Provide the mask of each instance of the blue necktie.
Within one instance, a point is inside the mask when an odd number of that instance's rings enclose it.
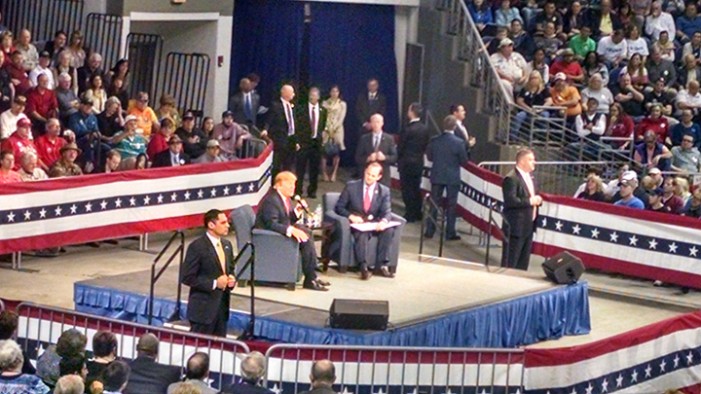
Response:
[[[252,108],[250,96],[250,93],[244,95],[245,99],[244,106],[244,112],[247,119],[252,121],[253,119],[252,112]]]

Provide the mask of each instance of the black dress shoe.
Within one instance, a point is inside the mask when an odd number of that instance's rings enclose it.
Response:
[[[447,236],[446,239],[447,240],[451,241],[456,240],[460,240],[461,238],[460,236],[456,234],[457,235]]]
[[[309,193],[308,196],[308,198],[312,199],[316,199],[317,197],[316,193]]]
[[[388,278],[394,278],[395,275],[391,272],[387,266],[383,265],[380,269],[380,272],[383,277]]]
[[[304,289],[308,289],[318,291],[328,291],[328,289],[315,281],[313,281],[309,283],[305,283],[303,286]]]
[[[322,279],[317,278],[315,281],[317,283],[323,286],[330,286],[331,284],[330,282],[322,280]]]
[[[364,280],[369,280],[372,275],[372,273],[366,268],[368,267],[362,267],[361,270],[361,279]]]
[[[425,233],[424,236],[425,239],[431,239],[433,238],[433,234],[431,234]]]

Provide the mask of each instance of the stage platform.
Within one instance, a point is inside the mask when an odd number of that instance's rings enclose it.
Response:
[[[590,330],[590,321],[587,283],[583,282],[568,286],[558,286],[538,277],[529,276],[523,272],[492,268],[490,272],[480,265],[429,259],[420,261],[403,258],[400,262],[397,276],[393,279],[374,276],[368,281],[361,281],[356,273],[341,274],[332,269],[321,277],[333,283],[328,292],[316,292],[297,288],[296,292],[274,287],[256,286],[256,335],[274,341],[301,343],[398,346],[481,347],[516,347],[570,335],[587,334]],[[77,282],[74,288],[74,301],[76,310],[133,321],[146,322],[150,271],[139,272]],[[387,331],[355,331],[328,328],[329,307],[334,298],[370,300],[387,300],[390,306],[389,327]],[[154,324],[162,324],[175,310],[177,269],[171,268],[165,272],[157,286],[154,313]],[[243,330],[249,319],[250,287],[236,288],[232,296],[230,329]],[[183,287],[183,317],[186,309],[187,287]]]

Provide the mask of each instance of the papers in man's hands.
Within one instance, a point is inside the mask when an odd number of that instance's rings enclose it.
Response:
[[[359,231],[363,232],[367,232],[376,231],[378,226],[379,222],[363,222],[365,223],[350,224],[351,227]],[[390,221],[385,224],[383,228],[389,228],[401,225],[401,222],[397,221]]]

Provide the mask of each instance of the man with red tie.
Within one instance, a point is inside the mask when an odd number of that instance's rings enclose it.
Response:
[[[350,228],[355,241],[354,246],[355,257],[360,267],[361,279],[366,280],[371,276],[367,263],[369,254],[377,253],[376,261],[379,266],[373,267],[375,271],[385,277],[391,278],[395,276],[388,268],[390,248],[395,228],[386,228],[392,218],[390,188],[377,182],[382,178],[383,166],[377,162],[371,162],[365,167],[363,179],[348,182],[343,190],[335,207],[335,213],[348,218],[350,222],[354,224],[359,223],[372,222],[376,223],[375,231],[363,232]],[[368,251],[368,244],[371,237],[378,237],[377,251]]]
[[[326,127],[327,111],[319,104],[320,94],[318,87],[313,87],[309,89],[308,103],[298,106],[296,135],[300,148],[297,154],[296,168],[297,182],[296,189],[301,195],[303,192],[303,181],[308,168],[309,174],[309,185],[307,189],[307,194],[309,198],[316,198],[316,195],[322,149],[322,134]]]

